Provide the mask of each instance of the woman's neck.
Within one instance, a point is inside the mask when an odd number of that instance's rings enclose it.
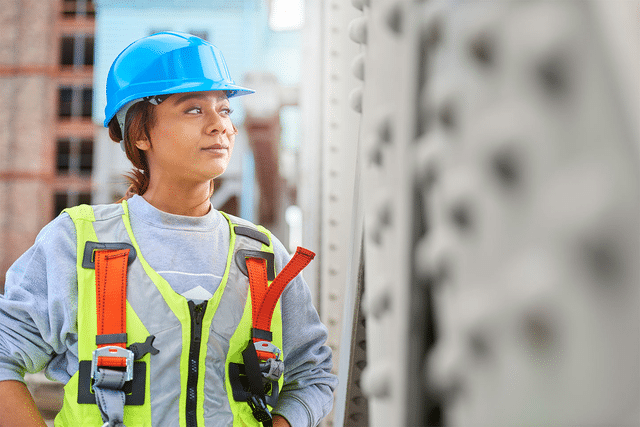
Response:
[[[149,204],[162,211],[171,214],[196,217],[206,215],[211,209],[210,199],[212,182],[208,182],[195,185],[179,185],[175,183],[171,184],[154,185],[151,181],[149,187],[142,196]]]

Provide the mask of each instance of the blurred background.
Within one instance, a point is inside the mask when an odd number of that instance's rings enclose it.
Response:
[[[229,170],[218,179],[212,200],[214,207],[269,227],[292,252],[300,244],[319,254],[304,272],[334,351],[334,371],[340,378],[333,411],[323,422],[324,426],[367,426],[640,425],[640,11],[640,0],[510,1],[379,0],[0,0],[0,291],[6,270],[33,242],[39,230],[68,205],[111,203],[123,196],[129,163],[103,127],[106,74],[115,56],[135,39],[164,30],[190,32],[219,46],[237,83],[257,90],[255,95],[232,99],[233,119],[240,131]],[[27,376],[29,386],[50,425],[61,403],[61,386],[37,374]]]

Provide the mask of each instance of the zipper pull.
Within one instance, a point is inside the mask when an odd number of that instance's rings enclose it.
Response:
[[[194,341],[199,342],[201,341],[202,326],[202,322],[204,315],[206,311],[207,301],[205,301],[200,304],[196,305],[192,300],[188,302],[191,314],[192,320],[192,337]]]
[[[199,304],[194,307],[196,315],[196,324],[201,325],[206,309],[207,302],[206,301],[200,304]]]

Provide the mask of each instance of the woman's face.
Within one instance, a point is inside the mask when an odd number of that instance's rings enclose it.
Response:
[[[233,149],[236,131],[230,118],[231,109],[226,95],[222,90],[173,94],[156,107],[154,124],[149,130],[151,141],[141,140],[135,142],[138,148],[145,151],[150,171],[151,179],[162,182],[185,183],[196,183],[207,182],[223,173],[227,168]]]

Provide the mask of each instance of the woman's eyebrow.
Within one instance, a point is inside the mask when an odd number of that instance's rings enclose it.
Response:
[[[205,94],[199,93],[186,93],[175,100],[173,104],[177,105],[191,99],[198,99],[205,100],[209,97]],[[223,95],[216,98],[217,101],[221,101],[229,99],[224,95]]]

